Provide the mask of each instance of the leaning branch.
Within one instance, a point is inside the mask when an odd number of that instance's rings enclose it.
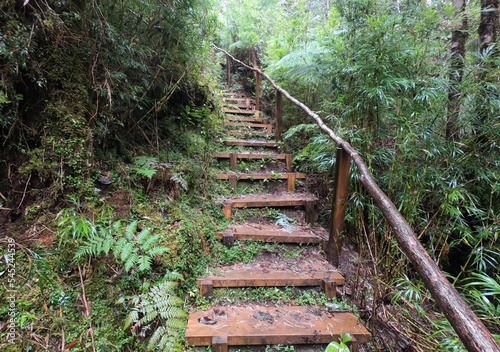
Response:
[[[237,59],[224,50],[213,46],[232,58],[232,60],[264,76],[273,86],[277,90],[287,97],[291,102],[301,108],[306,114],[314,119],[321,129],[349,154],[357,167],[361,177],[360,181],[379,207],[393,230],[401,251],[405,254],[423,280],[426,287],[453,327],[468,351],[481,352],[500,352],[500,346],[492,335],[465,301],[447,279],[419,241],[417,236],[409,224],[390,199],[379,187],[359,153],[347,142],[337,135],[323,121],[319,116],[281,87],[266,74],[259,69],[251,67]]]

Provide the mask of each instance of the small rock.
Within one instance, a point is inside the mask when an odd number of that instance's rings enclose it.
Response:
[[[207,325],[212,325],[216,324],[217,321],[214,319],[207,316],[205,316],[198,319],[199,323]]]

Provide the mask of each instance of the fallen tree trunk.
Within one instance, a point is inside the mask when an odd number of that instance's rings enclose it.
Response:
[[[360,180],[363,186],[367,190],[383,213],[394,233],[400,249],[409,260],[424,282],[426,287],[454,329],[468,351],[481,352],[500,352],[500,346],[492,335],[470,307],[446,278],[438,266],[419,241],[417,236],[409,224],[386,194],[381,190],[358,152],[347,142],[335,134],[333,130],[328,127],[319,116],[281,87],[265,73],[258,69],[249,66],[233,57],[223,49],[215,47],[219,50],[232,57],[234,61],[239,63],[252,70],[256,70],[270,82],[274,88],[288,98],[291,102],[299,107],[309,116],[314,119],[322,130],[350,155],[360,174]]]

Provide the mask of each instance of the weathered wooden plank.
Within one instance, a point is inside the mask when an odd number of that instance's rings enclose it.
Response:
[[[257,140],[240,140],[235,139],[231,140],[226,140],[225,139],[224,144],[228,145],[237,146],[260,147],[277,147],[277,146],[276,142],[271,141]]]
[[[270,152],[270,153],[245,152],[238,153],[222,152],[217,152],[213,154],[217,158],[229,158],[232,156],[230,155],[235,155],[239,158],[246,159],[276,159],[285,160],[287,154],[275,153]]]
[[[343,285],[345,281],[343,276],[339,272],[335,271],[326,272],[318,270],[305,272],[299,272],[291,270],[264,270],[258,267],[251,269],[241,269],[229,267],[219,269],[219,275],[211,275],[205,278],[196,280],[201,287],[208,283],[214,288],[243,287],[267,287],[320,286],[324,285],[324,280],[329,280],[337,285]]]
[[[250,128],[265,128],[267,133],[271,134],[272,133],[273,125],[271,124],[260,123],[242,122],[235,122],[229,121],[231,122],[225,122],[224,125],[227,126],[245,127]]]
[[[249,118],[238,116],[228,116],[224,119],[227,121],[232,122],[252,123],[263,124],[268,124],[269,118],[263,117],[257,117]]]
[[[224,180],[229,179],[229,177],[234,175],[238,180],[245,180],[252,179],[261,180],[268,179],[266,180],[281,179],[288,179],[291,174],[296,178],[301,179],[306,178],[306,173],[247,173],[219,173],[217,176],[218,179]]]
[[[229,135],[238,135],[245,136],[243,135],[252,136],[273,137],[274,137],[274,134],[272,133],[268,133],[267,131],[243,130],[231,130],[229,131],[224,132]]]
[[[269,224],[249,224],[245,225],[232,225],[222,232],[217,232],[216,235],[219,239],[223,238],[224,234],[232,234],[234,240],[243,240],[247,239],[266,242],[293,243],[308,243],[312,244],[317,243],[322,243],[328,238],[328,234],[326,230],[320,227],[299,226],[295,226],[289,231],[287,231],[280,226]]]
[[[256,306],[240,306],[234,307],[218,306],[206,311],[198,311],[190,314],[185,336],[188,344],[194,346],[208,346],[212,344],[213,338],[219,336],[227,338],[227,344],[231,346],[283,344],[326,344],[332,341],[337,341],[341,334],[348,333],[356,339],[357,343],[367,343],[372,336],[353,314],[344,312],[329,312],[326,307],[274,306],[270,307],[254,305]],[[203,324],[207,316],[213,324]]]
[[[237,109],[233,109],[223,108],[223,112],[225,113],[236,114],[248,115],[252,115],[256,112],[253,110],[249,110]]]

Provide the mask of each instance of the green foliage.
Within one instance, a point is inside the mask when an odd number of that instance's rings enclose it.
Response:
[[[146,331],[155,326],[157,326],[149,340],[147,347],[148,350],[171,351],[178,351],[182,350],[180,335],[181,330],[185,328],[187,315],[183,309],[183,300],[176,296],[175,289],[177,284],[174,280],[181,280],[182,276],[174,272],[167,274],[160,283],[150,288],[148,292],[133,297],[131,302],[134,307],[127,317],[125,324],[126,328],[131,327],[132,330],[141,335],[139,330]]]
[[[143,176],[150,179],[157,173],[159,165],[159,161],[157,157],[143,156],[139,156],[134,158],[134,166],[132,170],[139,175]]]
[[[345,333],[347,334],[341,334],[340,341],[338,342],[332,342],[326,347],[325,352],[346,352],[350,351],[349,346],[348,348],[347,343],[351,341],[352,339],[349,333]]]
[[[133,268],[140,273],[150,272],[151,270],[153,259],[169,251],[168,247],[159,245],[160,239],[160,235],[154,235],[149,228],[143,228],[138,232],[139,221],[133,221],[123,229],[122,223],[118,221],[111,226],[92,233],[83,243],[75,253],[75,259],[80,260],[83,258],[91,256],[107,255],[111,251],[116,259],[123,264],[126,272],[130,272]]]

